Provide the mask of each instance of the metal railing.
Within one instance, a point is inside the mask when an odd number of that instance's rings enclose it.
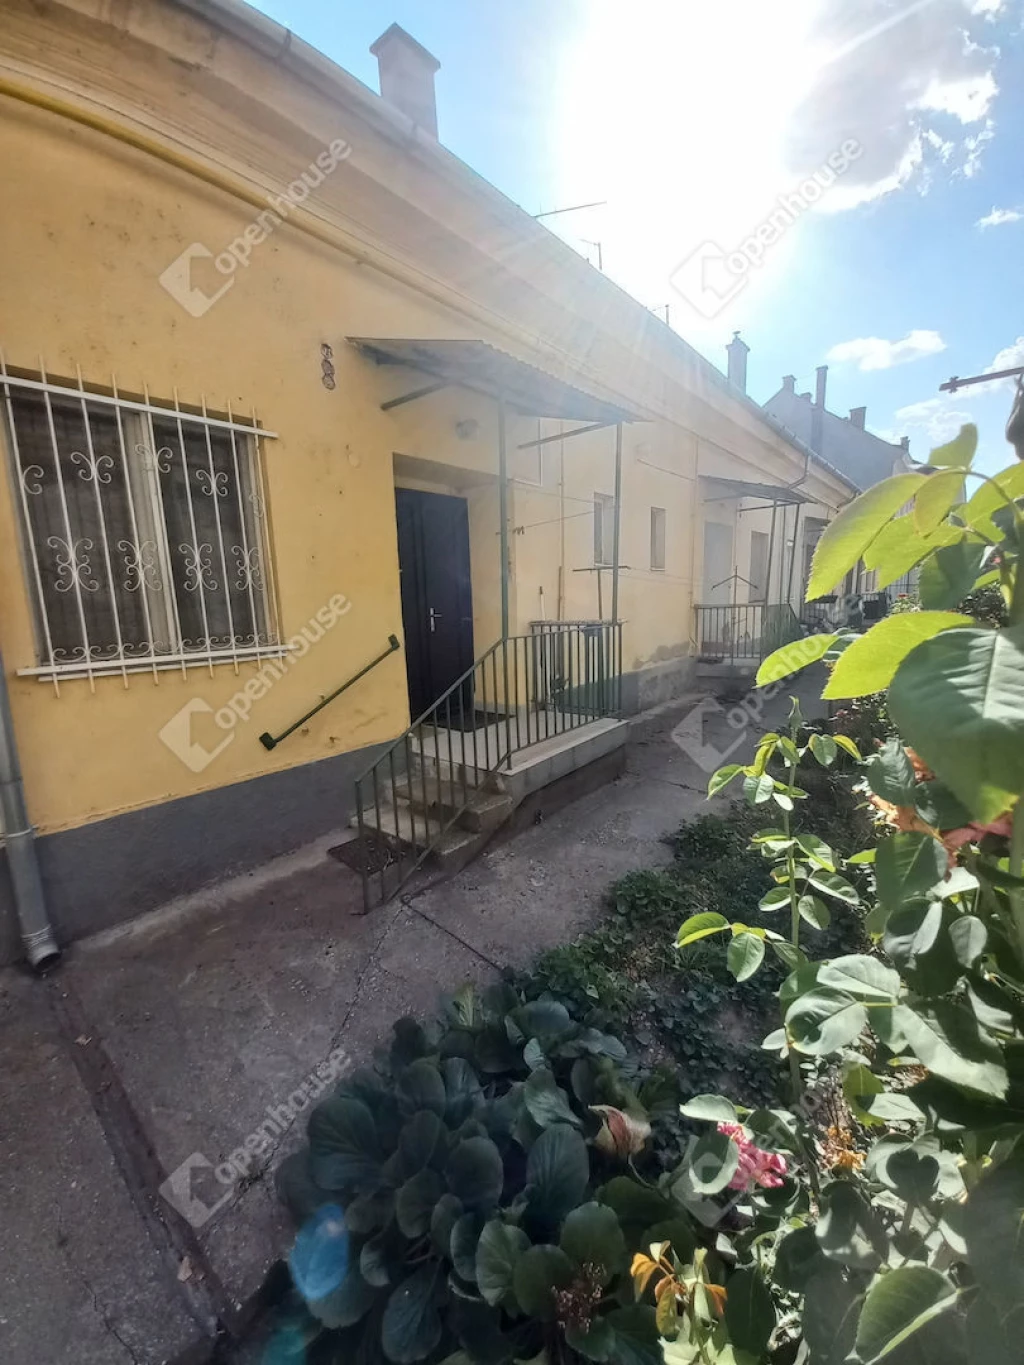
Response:
[[[428,710],[418,717],[356,781],[357,826],[360,839],[364,910],[392,897],[461,820],[480,792],[497,791],[496,774],[511,767],[514,756],[532,746],[618,712],[621,704],[622,624],[603,622],[532,623],[531,633],[497,640]]]
[[[782,644],[799,637],[801,633],[800,623],[789,604],[748,603],[725,605],[699,605],[695,606],[698,655],[700,662],[755,665]]]

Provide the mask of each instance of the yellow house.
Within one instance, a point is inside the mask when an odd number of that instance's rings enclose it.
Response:
[[[410,747],[450,784],[466,781],[469,744],[494,741],[493,754],[473,757],[474,781],[551,738],[551,726],[609,735],[624,714],[691,688],[699,654],[783,627],[801,595],[805,546],[855,490],[663,324],[437,143],[431,55],[395,26],[377,42],[381,96],[239,0],[156,0],[112,6],[101,0],[7,0],[0,40],[0,170],[11,193],[0,226],[0,445],[0,648],[10,707],[0,706],[0,754],[11,883],[0,886],[0,958],[17,955],[19,932],[36,961],[52,951],[43,904],[61,941],[113,923],[344,826],[356,807],[355,777],[377,763],[361,790],[364,821],[384,829],[371,787],[406,773]]]

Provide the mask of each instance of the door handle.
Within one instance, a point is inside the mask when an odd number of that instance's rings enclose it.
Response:
[[[435,621],[442,618],[443,614],[436,611],[433,607],[428,608],[429,618],[430,632],[435,634],[436,628]]]

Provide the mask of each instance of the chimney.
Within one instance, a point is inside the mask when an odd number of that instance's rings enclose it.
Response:
[[[368,49],[378,60],[380,93],[381,97],[436,139],[437,125],[434,75],[441,65],[427,50],[395,22]]]
[[[862,406],[850,410],[849,419],[851,425],[861,430],[865,430],[866,412],[866,407]]]
[[[741,339],[739,331],[733,333],[733,340],[727,345],[728,363],[727,371],[729,382],[741,391],[746,393],[747,379],[747,357],[750,347]]]
[[[828,366],[818,366],[816,372],[816,389],[814,405],[812,411],[812,418],[810,446],[817,454],[822,455],[823,435],[824,427],[823,418],[825,410],[826,389]]]
[[[907,435],[900,438],[900,445],[901,449],[905,455],[909,456],[910,448],[910,439]]]
[[[793,375],[785,375],[782,380],[782,391],[791,394],[795,393],[795,387],[796,377]]]

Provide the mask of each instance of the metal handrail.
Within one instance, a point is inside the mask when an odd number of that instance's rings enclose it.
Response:
[[[514,755],[548,739],[621,710],[621,623],[545,623],[544,630],[498,640],[360,774],[356,781],[357,826],[363,849],[362,875],[364,910],[372,908],[376,887],[380,904],[400,889],[466,813],[480,790],[498,790],[497,774],[511,767]],[[370,867],[371,849],[365,835],[372,828],[379,833],[379,867]]]
[[[273,737],[269,732],[265,732],[258,737],[260,742],[268,751],[272,749],[374,668],[401,647],[398,639],[393,633],[388,640],[388,648],[382,652],[335,690],[315,705],[306,713],[278,735]]]

